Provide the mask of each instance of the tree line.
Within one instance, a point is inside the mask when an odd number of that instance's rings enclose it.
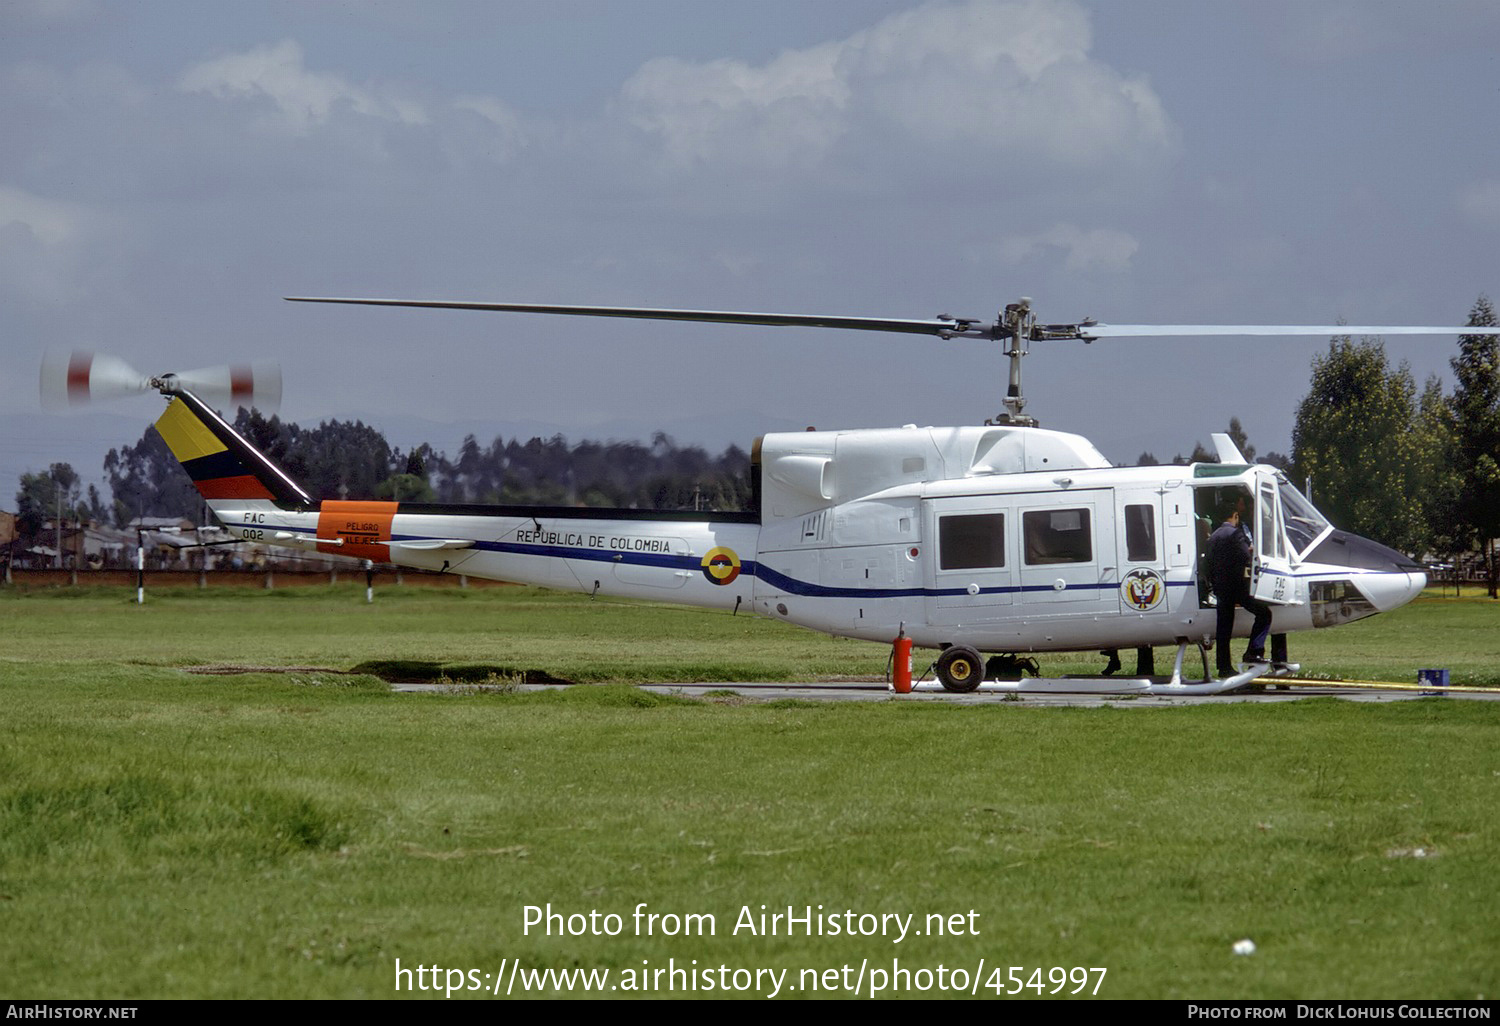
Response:
[[[682,446],[660,431],[646,444],[637,441],[569,443],[564,437],[495,439],[483,447],[473,435],[466,436],[455,459],[424,444],[405,452],[363,421],[327,421],[311,428],[241,409],[233,428],[279,465],[315,499],[378,498],[417,502],[585,506],[675,510],[740,511],[752,505],[749,455],[733,444],[716,456],[697,446]],[[44,521],[94,521],[122,528],[138,517],[173,517],[204,525],[213,521],[192,483],[153,425],[147,427],[138,443],[108,451],[103,466],[113,501],[106,504],[94,485],[82,492],[78,475],[68,463],[55,464],[45,473],[23,474],[17,496],[19,533],[26,537],[37,536]]]
[[[1381,339],[1335,338],[1312,362],[1309,390],[1298,408],[1290,456],[1269,452],[1260,459],[1285,471],[1335,525],[1413,555],[1441,559],[1477,551],[1484,562],[1492,598],[1500,585],[1495,539],[1500,535],[1500,341],[1495,336],[1462,335],[1452,365],[1455,386],[1448,393],[1435,375],[1419,389],[1407,364],[1391,367]],[[376,497],[409,501],[522,504],[732,511],[750,508],[753,496],[748,455],[735,445],[716,456],[658,433],[649,442],[569,442],[563,437],[479,441],[470,434],[454,458],[425,444],[404,452],[362,421],[328,421],[310,428],[241,410],[233,426],[319,499]],[[138,516],[173,516],[204,524],[208,515],[193,486],[152,426],[135,445],[110,450],[103,463],[112,496],[108,504],[92,485],[85,492],[69,464],[55,464],[44,474],[24,474],[18,494],[18,533],[29,538],[60,512],[64,520],[112,521],[121,528]],[[1494,326],[1497,318],[1491,302],[1481,295],[1470,312],[1467,326]],[[1238,420],[1231,419],[1229,433],[1248,460],[1257,456]],[[1201,444],[1172,463],[1211,462],[1216,457]],[[1159,463],[1152,453],[1142,453],[1137,463]]]
[[[715,457],[698,446],[681,446],[659,431],[648,445],[637,441],[569,443],[563,435],[525,439],[496,437],[485,447],[472,434],[465,437],[455,459],[425,443],[405,452],[389,445],[379,431],[360,422],[325,422],[312,429],[241,411],[234,427],[317,498],[369,497],[424,502],[586,506],[649,509],[739,511],[751,505],[749,455],[733,444]]]

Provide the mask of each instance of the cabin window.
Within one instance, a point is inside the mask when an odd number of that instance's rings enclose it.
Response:
[[[1004,514],[976,514],[943,516],[939,518],[940,569],[946,570],[1003,567],[1005,562]]]
[[[1066,563],[1086,563],[1092,561],[1092,549],[1090,511],[1086,508],[1030,511],[1023,514],[1023,529],[1025,541],[1025,563],[1032,565],[1040,565]]]
[[[1131,562],[1157,562],[1157,547],[1155,525],[1155,506],[1148,504],[1131,504],[1125,506],[1125,524],[1127,560]]]

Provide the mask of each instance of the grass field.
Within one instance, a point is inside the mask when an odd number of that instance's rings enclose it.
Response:
[[[183,672],[200,664],[345,669],[377,659],[548,673],[579,681],[800,679],[882,673],[886,651],[741,617],[504,589],[442,592],[384,590],[370,607],[353,586],[292,591],[164,595],[137,609],[124,591],[0,592],[0,997],[434,997],[432,989],[398,993],[396,967],[442,971],[405,977],[408,986],[493,986],[493,974],[540,969],[609,969],[615,987],[672,966],[736,985],[758,970],[782,971],[780,997],[807,997],[818,972],[850,966],[846,984],[901,967],[917,996],[939,996],[937,969],[985,996],[1012,983],[1011,965],[1050,991],[1049,968],[1107,967],[1099,997],[1472,997],[1500,993],[1500,913],[1492,882],[1500,862],[1500,707],[1439,699],[1366,706],[1327,699],[1272,705],[1076,709],[888,703],[760,704],[663,698],[618,684],[537,694],[467,689],[396,695],[374,676],[309,670],[216,677]],[[1409,680],[1418,666],[1450,666],[1455,682],[1500,683],[1500,607],[1483,601],[1430,600],[1344,629],[1293,637],[1293,656],[1330,675]],[[763,936],[734,926],[771,912],[910,914],[921,936]],[[560,936],[524,926],[527,906],[620,916],[617,936]],[[639,936],[632,911],[715,917],[713,936]],[[938,936],[924,930],[930,913],[962,931]],[[1255,940],[1255,955],[1230,953],[1240,938]]]

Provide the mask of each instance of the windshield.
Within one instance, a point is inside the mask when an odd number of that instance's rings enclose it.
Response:
[[[1332,525],[1290,482],[1281,477],[1279,484],[1286,533],[1294,551],[1300,556],[1306,553],[1313,545]]]

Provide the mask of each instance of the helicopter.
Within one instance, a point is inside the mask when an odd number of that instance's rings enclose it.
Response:
[[[237,433],[197,394],[203,381],[221,385],[222,372],[129,379],[129,390],[156,389],[170,400],[156,427],[222,524],[238,539],[421,569],[589,593],[753,613],[837,636],[937,650],[935,676],[948,691],[990,690],[1219,695],[1248,687],[1274,668],[1265,662],[1240,663],[1234,674],[1214,675],[1207,662],[1218,616],[1207,583],[1205,539],[1219,509],[1240,503],[1252,542],[1251,595],[1272,607],[1277,634],[1332,627],[1398,608],[1419,595],[1427,582],[1424,566],[1381,544],[1337,529],[1276,467],[1248,462],[1227,435],[1213,435],[1218,463],[1116,468],[1083,436],[1039,427],[1025,411],[1020,366],[1032,343],[1155,336],[1500,333],[1500,329],[1402,326],[1131,325],[1039,323],[1028,298],[1006,305],[995,320],[948,316],[915,320],[749,312],[365,298],[285,297],[298,302],[868,330],[999,342],[1010,362],[1005,412],[981,425],[768,433],[751,446],[753,509],[736,513],[315,499]],[[1035,653],[1176,645],[1171,675],[1082,678],[1040,677]],[[75,399],[93,386],[75,355],[66,386]],[[1190,674],[1183,663],[1190,646],[1203,655],[1202,675]],[[1250,634],[1250,617],[1241,609],[1234,635]],[[119,392],[106,369],[95,392]]]

